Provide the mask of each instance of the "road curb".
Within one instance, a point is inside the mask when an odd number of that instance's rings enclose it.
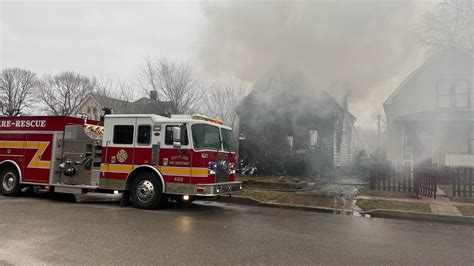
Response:
[[[401,211],[385,209],[376,209],[368,211],[356,211],[362,215],[368,214],[372,217],[381,218],[386,218],[408,220],[426,221],[435,222],[446,223],[465,224],[474,225],[474,217],[464,216],[457,216],[437,214],[419,212]],[[231,203],[244,205],[274,208],[295,209],[299,210],[326,213],[339,213],[344,212],[347,214],[351,214],[352,210],[337,209],[326,207],[319,207],[296,205],[263,202],[250,197],[245,197],[233,196],[231,197],[224,197],[212,199],[206,199],[211,201]]]
[[[468,224],[474,225],[474,217],[466,216],[458,216],[438,214],[418,212],[404,211],[391,210],[385,209],[375,209],[368,211],[361,211],[360,214],[368,214],[374,217],[385,218],[390,218],[410,220],[419,220],[426,221],[447,223]]]
[[[327,207],[308,206],[300,205],[293,205],[287,204],[273,203],[263,202],[256,199],[249,197],[245,197],[233,196],[231,197],[225,197],[210,199],[205,199],[212,201],[230,203],[252,206],[257,206],[273,208],[295,209],[307,211],[326,213],[334,213],[347,212],[351,212],[351,210],[336,209]]]

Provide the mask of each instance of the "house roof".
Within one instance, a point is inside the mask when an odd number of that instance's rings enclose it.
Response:
[[[277,81],[277,84],[259,83],[253,87],[252,91],[245,97],[241,101],[238,106],[236,111],[240,118],[253,114],[258,113],[257,116],[265,117],[269,115],[276,116],[283,115],[291,117],[297,121],[303,121],[333,118],[334,116],[342,113],[345,118],[349,119],[352,123],[356,121],[356,117],[339,103],[327,90],[310,86],[305,82],[289,84],[285,82]],[[250,108],[256,112],[249,111]]]
[[[89,99],[90,99],[95,102],[98,106],[103,106],[105,103],[111,107],[123,106],[129,103],[129,102],[110,97],[97,94],[93,93],[90,93],[80,104],[79,106],[74,109],[73,113],[77,113],[83,106],[87,101]]]
[[[133,109],[136,113],[155,114],[167,115],[171,113],[172,102],[164,102],[150,99],[150,98],[143,97],[139,99],[132,103]]]
[[[98,103],[96,99],[94,99],[94,98],[90,93],[72,112],[72,114],[77,114],[80,109],[82,109],[82,108],[87,101],[89,99],[90,99],[95,102],[96,102],[97,105],[100,105],[99,102]]]
[[[118,99],[102,95],[96,94],[95,95],[94,93],[90,95],[92,96],[94,100],[98,101],[99,103],[102,102],[110,102],[116,104],[125,104],[130,103],[127,101]]]
[[[345,112],[354,123],[357,119],[350,111],[346,110]]]
[[[171,111],[172,102],[164,102],[153,100],[149,98],[143,97],[133,102],[118,99],[102,95],[92,93],[83,100],[79,106],[75,109],[73,113],[77,113],[89,99],[95,102],[98,106],[105,107],[109,107],[114,109],[115,113],[121,113],[150,114],[169,115]]]
[[[466,56],[474,58],[474,55],[470,53],[464,49],[459,47],[449,47],[439,51],[428,59],[405,78],[386,100],[383,104],[386,105],[390,105],[393,103],[393,99],[404,86],[410,81],[419,73],[425,69],[428,66],[437,58],[447,53],[460,52],[466,55]]]

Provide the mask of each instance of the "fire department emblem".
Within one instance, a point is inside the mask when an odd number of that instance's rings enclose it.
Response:
[[[128,157],[128,156],[127,152],[123,149],[122,149],[118,151],[116,155],[117,160],[121,163],[125,162]]]

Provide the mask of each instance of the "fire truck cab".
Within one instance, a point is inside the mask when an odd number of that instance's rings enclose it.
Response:
[[[91,192],[115,193],[122,192],[123,201],[130,200],[137,208],[152,209],[171,199],[188,202],[200,197],[208,197],[233,193],[242,190],[241,182],[235,181],[236,156],[232,130],[217,120],[198,115],[179,115],[168,117],[149,114],[118,115],[106,115],[102,127],[99,122],[73,117],[44,116],[32,117],[0,117],[0,188],[5,196],[16,196],[24,186],[35,186],[54,192],[80,194]]]

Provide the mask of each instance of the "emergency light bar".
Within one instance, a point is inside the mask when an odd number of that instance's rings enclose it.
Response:
[[[207,121],[209,122],[218,124],[223,125],[223,122],[217,118],[210,118],[206,116],[199,114],[194,114],[190,117],[195,120],[200,120]]]

